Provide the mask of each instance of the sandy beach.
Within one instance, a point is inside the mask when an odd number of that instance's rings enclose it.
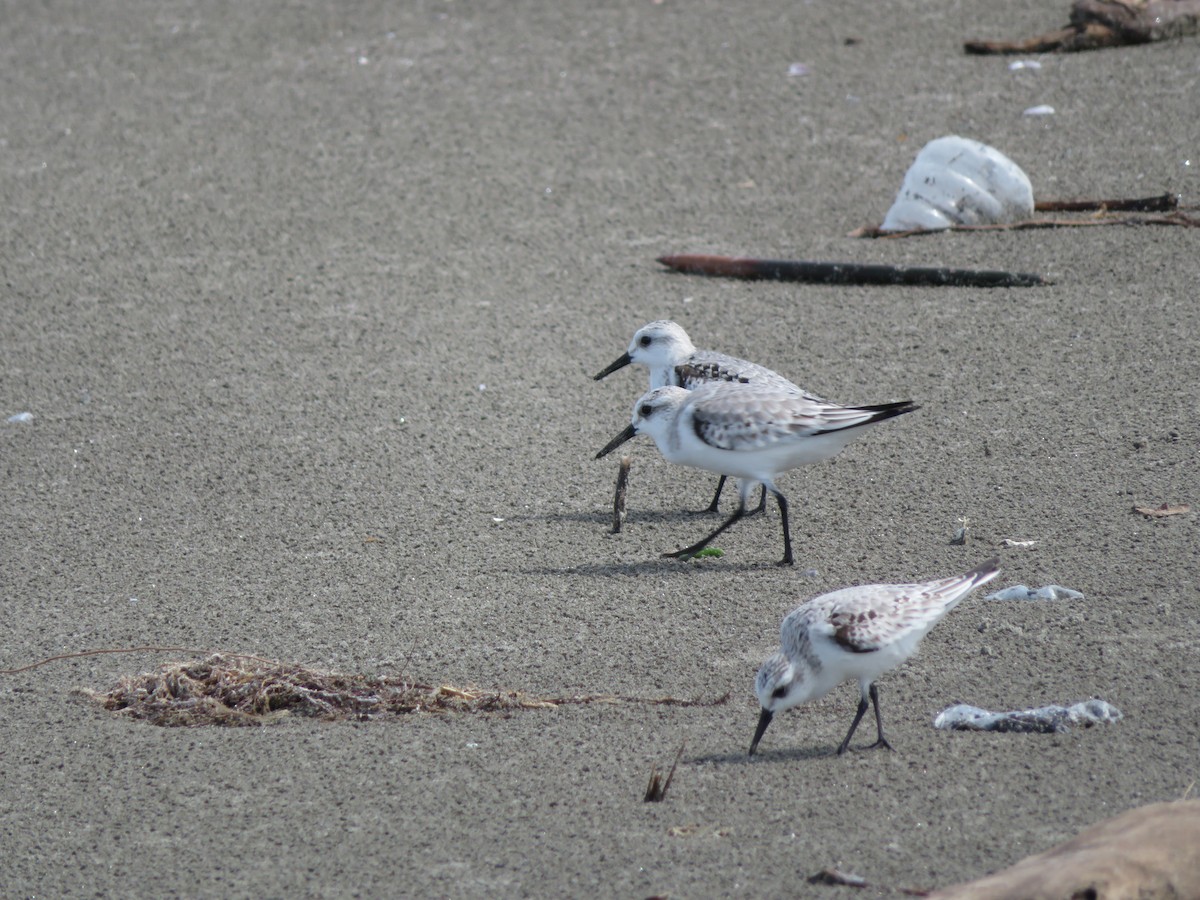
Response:
[[[621,2],[213,3],[56,0],[7,6],[0,62],[1,299],[0,304],[0,669],[87,649],[155,646],[244,653],[329,670],[564,696],[728,700],[694,707],[628,701],[334,724],[298,718],[256,728],[163,728],[104,711],[79,692],[204,653],[140,652],[79,657],[0,677],[0,896],[6,898],[697,897],[888,897],[981,877],[1129,808],[1186,795],[1200,776],[1200,557],[1197,553],[1200,231],[1178,227],[1096,227],[860,240],[847,232],[882,219],[920,146],[951,133],[990,143],[1024,168],[1039,199],[1198,195],[1198,39],[1039,58],[1040,70],[962,53],[965,39],[1025,37],[1065,23],[1066,2],[817,3]],[[616,460],[592,458],[626,423],[647,378],[638,368],[593,381],[644,322],[675,319],[698,345],[752,359],[844,404],[915,400],[922,409],[882,425],[833,460],[785,474],[797,564],[782,568],[776,508],[721,535],[722,557],[685,562],[660,558],[711,531],[711,477],[665,463],[649,439],[635,440],[624,530],[609,534]],[[854,685],[777,718],[752,759],[755,670],[778,644],[780,618],[804,599],[848,584],[918,581],[961,572],[996,554],[1005,571],[933,630],[918,656],[878,684],[892,752],[835,754],[858,701]],[[654,259],[675,252],[1039,271],[1054,284],[1028,289],[837,287],[710,279],[667,273]],[[1095,698],[1120,708],[1121,722],[1053,735],[935,731],[933,717],[956,702],[1005,711]],[[1014,584],[1068,586],[1083,600],[996,602],[983,595]],[[685,745],[666,801],[642,802],[650,770],[666,768]],[[870,890],[807,883],[826,867],[861,874]],[[1133,508],[1191,503],[1190,513],[1149,520]],[[950,542],[965,517],[968,543]]]

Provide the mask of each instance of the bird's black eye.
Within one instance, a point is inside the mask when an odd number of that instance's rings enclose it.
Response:
[[[639,343],[643,347],[648,347],[652,342],[652,337],[648,335],[643,335],[640,339]]]
[[[787,692],[787,686],[780,686],[772,692],[772,699],[781,699],[786,696]]]
[[[639,409],[639,415],[643,417],[649,417],[653,411],[653,407],[649,404],[642,404]]]

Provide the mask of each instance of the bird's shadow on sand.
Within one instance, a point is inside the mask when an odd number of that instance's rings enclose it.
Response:
[[[794,567],[781,565],[769,560],[748,560],[744,562],[731,562],[725,558],[704,558],[685,561],[668,557],[632,562],[585,563],[568,567],[526,567],[519,570],[522,574],[544,576],[634,577],[648,575],[677,575],[683,577],[700,577],[715,573],[755,572],[765,570],[780,570],[785,571]]]
[[[836,749],[825,746],[809,746],[787,749],[769,750],[759,749],[752,757],[744,750],[738,752],[686,757],[681,762],[697,765],[713,764],[760,765],[777,764],[826,758],[833,758],[837,756]]]
[[[693,522],[705,523],[718,521],[732,514],[732,509],[715,513],[707,510],[647,509],[628,514],[624,520],[624,528],[636,528],[640,523],[653,524],[679,524]],[[506,517],[511,522],[574,522],[594,524],[603,529],[605,534],[611,534],[612,512],[580,511],[556,511],[552,512],[527,513],[510,515]]]

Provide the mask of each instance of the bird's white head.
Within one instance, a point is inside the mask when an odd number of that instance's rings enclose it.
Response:
[[[768,657],[758,670],[755,681],[755,692],[761,706],[760,717],[749,752],[752,755],[775,714],[804,702],[810,697],[801,671],[782,654],[777,652]]]
[[[682,327],[673,321],[661,320],[646,324],[635,333],[628,348],[627,355],[632,363],[644,365],[651,371],[652,387],[660,387],[670,382],[666,380],[668,371],[695,352],[695,347]]]
[[[775,653],[766,660],[759,669],[755,681],[755,692],[762,708],[773,713],[780,712],[805,701],[803,680],[799,675],[797,668],[781,653]]]
[[[637,434],[645,434],[653,438],[660,448],[665,446],[664,441],[674,423],[677,409],[692,395],[686,389],[673,386],[665,386],[651,390],[640,397],[633,407],[631,419],[631,426]]]
[[[667,445],[669,432],[675,418],[675,411],[690,395],[688,391],[678,387],[669,386],[651,390],[640,397],[633,407],[630,425],[617,435],[597,454],[596,458],[601,458],[627,441],[640,434],[646,434],[653,438],[661,449]]]

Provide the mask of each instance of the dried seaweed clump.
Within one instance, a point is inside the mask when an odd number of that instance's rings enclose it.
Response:
[[[548,707],[603,698],[546,699],[514,691],[463,689],[445,685],[435,687],[399,678],[322,672],[297,665],[246,657],[215,654],[203,660],[160,665],[156,671],[125,677],[108,692],[84,691],[106,709],[162,726],[195,726],[206,725],[247,726],[271,724],[293,715],[328,721],[362,720],[424,712],[489,712]]]

